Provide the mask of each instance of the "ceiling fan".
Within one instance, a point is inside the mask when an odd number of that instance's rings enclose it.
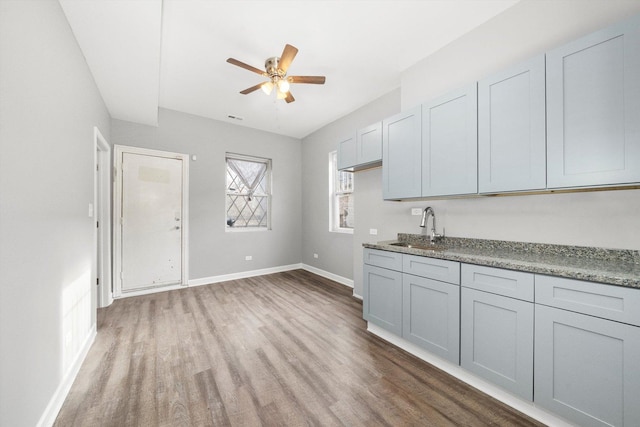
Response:
[[[227,62],[268,78],[268,82],[263,82],[239,92],[245,95],[253,92],[261,88],[266,94],[270,94],[274,87],[277,87],[277,99],[284,99],[288,103],[295,101],[289,90],[290,83],[321,84],[325,83],[325,76],[287,76],[287,70],[299,50],[293,46],[286,43],[281,56],[268,58],[265,62],[265,71],[263,71],[233,58],[228,58]]]

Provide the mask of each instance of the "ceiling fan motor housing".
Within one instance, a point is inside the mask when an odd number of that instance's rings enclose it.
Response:
[[[280,57],[270,57],[265,62],[265,68],[266,72],[272,79],[277,78],[282,78],[286,75],[278,68],[280,60]]]

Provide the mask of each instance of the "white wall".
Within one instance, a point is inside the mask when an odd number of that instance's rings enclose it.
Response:
[[[0,426],[35,426],[45,414],[47,406],[54,401],[75,360],[82,352],[95,329],[96,291],[93,262],[95,222],[88,215],[88,206],[93,200],[93,127],[97,126],[105,137],[109,138],[109,115],[58,2],[47,1],[0,1]],[[49,416],[55,416],[56,409],[50,409]]]
[[[353,235],[333,232],[329,232],[329,182],[328,153],[337,149],[337,142],[340,138],[353,132],[357,129],[372,124],[398,112],[400,107],[400,90],[396,89],[348,115],[328,125],[304,138],[302,147],[303,181],[303,208],[302,213],[303,229],[302,262],[311,266],[347,279],[353,279]],[[367,217],[370,213],[357,207],[359,195],[358,172],[356,176],[355,214],[356,234],[360,226],[360,220]],[[318,253],[318,259],[313,258],[314,253]]]
[[[195,155],[198,159],[189,163],[189,199],[189,279],[194,280],[247,271],[291,265],[300,263],[301,231],[301,144],[300,140],[166,109],[159,109],[159,127],[148,126],[113,119],[111,130],[111,143]],[[225,189],[226,179],[225,152],[263,157],[272,159],[272,231],[225,232]],[[252,255],[253,261],[245,261],[245,255]]]
[[[640,250],[640,190],[629,190],[581,193],[401,202],[383,202],[380,185],[382,173],[379,169],[356,174],[355,212],[368,211],[366,216],[358,215],[354,240],[354,293],[362,294],[362,243],[394,238],[397,232],[420,233],[419,217],[410,216],[410,208],[432,206],[436,212],[439,233],[445,226],[447,236],[537,242]],[[407,70],[401,80],[401,107],[405,110],[508,66],[629,16],[640,12],[640,1],[596,0],[522,0],[521,2]],[[368,228],[378,228],[378,236],[368,235]]]

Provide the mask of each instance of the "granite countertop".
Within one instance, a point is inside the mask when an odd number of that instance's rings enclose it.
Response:
[[[429,246],[425,235],[399,234],[397,240],[374,243],[364,243],[363,247],[474,264],[549,275],[635,288],[640,288],[640,251],[557,245],[448,237],[437,245],[439,250],[428,250],[412,247],[393,246],[392,243],[404,242],[416,245]]]

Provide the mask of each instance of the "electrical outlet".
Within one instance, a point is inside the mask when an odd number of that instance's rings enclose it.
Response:
[[[316,260],[318,258],[318,254],[316,253],[314,253],[313,256]]]
[[[378,230],[376,229],[372,229],[374,228],[370,229],[370,232],[369,230],[370,235],[376,235],[378,234]]]
[[[249,256],[245,256],[245,260],[247,261],[251,261],[252,260],[252,256],[250,254]]]
[[[411,208],[411,215],[414,216],[420,216],[422,213],[422,209],[420,208]]]

